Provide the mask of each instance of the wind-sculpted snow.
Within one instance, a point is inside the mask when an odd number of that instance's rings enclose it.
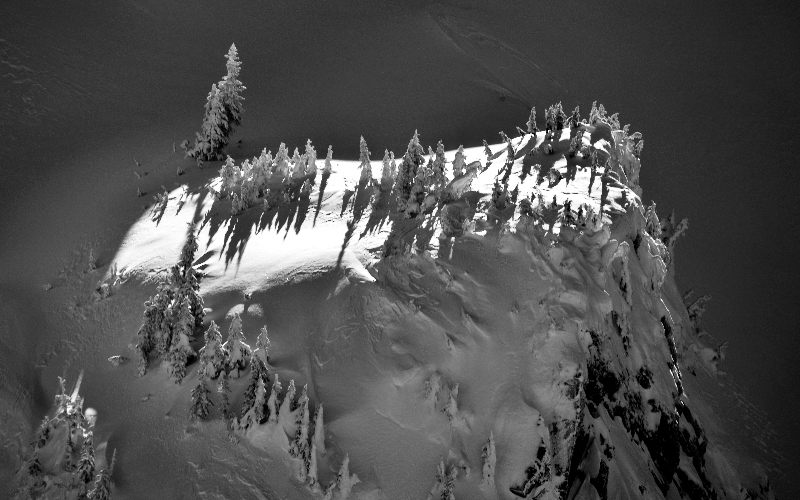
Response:
[[[186,366],[186,392],[196,385],[193,412],[202,423],[192,423],[182,445],[190,456],[209,446],[215,449],[210,468],[264,493],[289,498],[693,498],[771,498],[767,482],[735,443],[725,442],[719,421],[705,402],[718,374],[676,289],[669,264],[680,229],[642,204],[639,184],[641,134],[630,135],[600,108],[593,108],[590,121],[558,129],[552,107],[546,131],[503,138],[502,144],[446,151],[441,146],[425,155],[416,134],[402,160],[386,152],[383,161],[372,161],[363,137],[360,161],[333,160],[330,150],[319,183],[314,146],[290,156],[285,145],[238,165],[229,159],[218,177],[196,192],[181,188],[170,194],[158,222],[145,215],[132,229],[113,260],[123,274],[161,275],[176,261],[190,222],[199,245],[193,266],[203,273],[200,289],[207,313],[192,346],[202,359]],[[218,485],[197,471],[202,492],[235,495],[236,487]],[[214,361],[204,360],[203,331],[221,353]],[[224,346],[216,328],[232,331]],[[265,475],[247,464],[267,463]],[[152,369],[146,377],[167,378]]]

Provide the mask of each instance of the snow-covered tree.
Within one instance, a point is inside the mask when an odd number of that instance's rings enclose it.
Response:
[[[275,157],[275,164],[274,175],[276,175],[278,179],[284,179],[289,173],[289,161],[288,150],[285,143],[281,143],[279,147],[278,151]]]
[[[265,324],[260,331],[256,343],[256,348],[254,351],[254,356],[258,358],[265,367],[269,364],[269,351],[271,344],[270,340],[268,336],[268,331]]]
[[[230,402],[228,394],[230,391],[230,387],[228,381],[227,373],[223,370],[218,378],[217,392],[220,396],[220,410],[223,416],[226,418],[228,417],[230,410]]]
[[[280,425],[286,426],[290,421],[290,415],[292,411],[292,406],[295,404],[294,399],[296,391],[294,380],[291,379],[287,391],[281,404],[278,413],[278,418],[277,420]]]
[[[323,175],[330,175],[332,171],[332,145],[329,145],[326,158],[325,159],[323,171]]]
[[[456,467],[451,467],[449,471],[446,470],[443,458],[442,458],[437,466],[436,481],[427,498],[429,500],[455,500],[454,491],[458,470]]]
[[[459,385],[455,383],[455,386],[450,389],[449,399],[447,404],[443,410],[451,421],[455,416],[458,411],[457,400]]]
[[[308,405],[309,401],[307,393],[307,383],[303,388],[297,402],[298,406],[298,411],[295,420],[295,437],[290,450],[296,457],[304,457],[307,455],[309,443],[309,428],[310,418]]]
[[[268,376],[266,362],[268,359],[269,339],[266,335],[266,328],[264,325],[257,341],[257,347],[251,355],[250,362],[250,379],[245,393],[245,397],[242,409],[242,415],[248,411],[253,405],[257,395],[257,389],[260,381],[266,386],[268,382]]]
[[[181,301],[181,306],[175,327],[174,328],[169,349],[165,356],[165,360],[168,364],[168,371],[175,382],[179,384],[185,376],[186,370],[186,366],[188,359],[196,354],[190,345],[190,337],[193,335],[195,318],[192,316],[188,297]]]
[[[143,376],[146,372],[150,352],[157,348],[159,352],[166,352],[171,342],[171,332],[170,319],[171,311],[169,307],[174,295],[172,289],[167,284],[163,284],[158,287],[158,292],[149,300],[145,302],[144,321],[137,334],[136,350],[138,358],[139,375]]]
[[[661,230],[660,236],[667,249],[667,263],[669,273],[674,273],[674,249],[676,241],[688,228],[688,218],[684,218],[676,223],[676,219],[674,209],[669,216],[661,220],[660,224]]]
[[[93,489],[89,492],[88,497],[91,500],[109,500],[111,497],[111,487],[113,483],[111,478],[116,457],[116,450],[114,450],[111,461],[108,467],[101,470],[99,474],[97,475]]]
[[[367,144],[363,136],[361,136],[360,141],[360,168],[361,170],[359,183],[368,183],[372,178],[372,171],[370,161],[370,152],[368,149]]]
[[[209,398],[210,392],[204,377],[201,376],[198,386],[191,391],[192,403],[190,410],[190,420],[203,420],[207,418],[211,411],[211,407],[215,405],[213,403]]]
[[[258,192],[255,182],[252,176],[249,176],[243,179],[240,191],[240,198],[242,206],[242,211],[254,205],[257,200]]]
[[[85,436],[81,449],[81,456],[78,465],[78,477],[82,483],[87,484],[91,482],[95,472],[95,464],[93,442],[93,432],[89,431]]]
[[[431,162],[432,180],[432,189],[437,199],[441,198],[441,194],[448,182],[448,180],[445,174],[445,168],[446,162],[444,148],[442,141],[437,142],[437,148],[435,152],[435,159]]]
[[[568,119],[568,125],[572,128],[576,128],[578,127],[580,123],[580,119],[579,106],[576,106],[572,113]]]
[[[424,163],[424,151],[419,141],[419,136],[416,130],[409,144],[395,180],[395,191],[397,194],[397,212],[404,214],[406,218],[411,218],[416,216],[418,212],[418,208],[410,206],[417,201],[412,199],[412,190],[417,179],[419,169]]]
[[[388,191],[394,183],[394,180],[396,176],[396,165],[394,159],[394,154],[387,149],[386,148],[382,163],[381,186],[381,191]]]
[[[231,129],[226,116],[217,84],[212,84],[211,90],[208,95],[205,107],[205,113],[201,132],[197,132],[193,147],[189,147],[188,139],[181,144],[186,156],[195,158],[199,161],[208,160],[223,160],[223,150],[228,142]]]
[[[660,241],[662,232],[661,223],[656,212],[656,203],[652,201],[651,205],[646,208],[645,213],[645,229],[648,234],[655,239]]]
[[[306,145],[305,150],[305,154],[307,158],[307,175],[311,178],[313,183],[318,171],[317,164],[316,166],[317,155],[316,151],[310,139],[308,139]]]
[[[231,378],[239,378],[241,371],[245,368],[252,353],[250,346],[244,342],[245,337],[242,332],[242,324],[240,316],[237,312],[233,317],[228,334],[228,338],[223,347],[228,354],[226,367]]]
[[[254,161],[252,170],[253,182],[257,196],[263,196],[268,188],[268,185],[272,175],[272,170],[271,170],[273,158],[270,150],[269,153],[264,147],[260,156]]]
[[[241,68],[241,63],[238,59],[238,53],[235,44],[232,44],[226,56],[226,64],[227,74],[218,85],[220,97],[231,133],[235,127],[241,125],[242,121],[243,106],[242,103],[244,99],[241,95],[246,88],[238,79]]]
[[[348,498],[354,486],[361,482],[356,474],[350,475],[349,468],[349,456],[346,454],[343,460],[338,473],[336,485],[339,490],[340,498],[344,500]]]
[[[306,159],[305,155],[300,155],[298,148],[295,148],[292,160],[292,164],[291,185],[294,186],[301,179],[305,176],[306,172]]]
[[[312,443],[320,454],[325,455],[324,419],[323,414],[323,406],[321,403],[316,411],[314,426],[314,434],[312,439]]]
[[[278,410],[280,403],[279,399],[282,388],[278,374],[276,374],[274,379],[269,398],[267,402],[267,407],[269,414],[269,422],[274,424],[278,422]]]
[[[490,435],[486,445],[483,448],[482,457],[483,461],[482,480],[482,484],[490,486],[494,486],[495,471],[496,463],[496,455],[495,444],[492,433],[490,431]]]
[[[527,132],[530,134],[537,134],[538,130],[536,123],[536,108],[532,106],[529,119],[527,123]]]
[[[222,343],[222,338],[218,327],[213,320],[205,333],[205,345],[200,351],[199,356],[201,365],[200,369],[203,374],[213,379],[216,378],[221,370],[225,369],[228,362],[228,353]]]
[[[40,448],[44,447],[47,443],[50,437],[50,433],[52,428],[49,418],[45,417],[36,432],[34,440],[34,448]]]
[[[306,463],[307,471],[306,476],[308,485],[313,488],[318,482],[317,459],[316,457],[317,453],[316,443],[312,443],[310,451]]]
[[[453,163],[453,176],[457,177],[465,173],[466,159],[464,153],[463,145],[460,145],[455,155]]]
[[[697,335],[701,332],[700,323],[705,310],[705,304],[712,298],[710,294],[705,294],[686,307],[690,321]],[[687,293],[687,299],[690,294]]]
[[[214,84],[207,98],[203,123],[202,132],[197,132],[194,146],[190,148],[187,141],[182,142],[182,146],[187,156],[196,158],[200,160],[222,160],[224,156],[224,149],[228,144],[231,134],[237,126],[241,125],[242,114],[243,110],[241,92],[246,89],[238,79],[241,64],[238,59],[236,47],[232,44],[226,56],[227,75],[218,84]]]

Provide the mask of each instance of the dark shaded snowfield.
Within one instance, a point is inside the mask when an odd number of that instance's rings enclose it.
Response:
[[[173,146],[199,129],[206,93],[223,73],[225,50],[235,41],[241,57],[246,113],[229,152],[239,160],[282,143],[301,145],[309,137],[319,146],[333,144],[337,158],[358,158],[358,136],[364,135],[374,153],[389,148],[399,154],[416,128],[427,145],[441,139],[448,149],[497,141],[497,131],[523,126],[532,104],[540,110],[559,99],[568,110],[579,104],[585,114],[595,99],[645,135],[642,180],[646,201],[655,200],[663,216],[671,209],[690,219],[690,229],[677,248],[677,279],[680,287],[715,296],[704,319],[704,329],[729,346],[723,367],[775,424],[788,472],[800,466],[800,428],[795,417],[800,388],[792,382],[800,373],[793,357],[800,347],[792,314],[799,298],[791,235],[799,229],[793,215],[798,179],[793,147],[798,128],[797,49],[789,34],[798,21],[798,6],[773,3],[686,2],[650,5],[631,2],[624,4],[517,2],[355,2],[274,4],[247,0],[232,8],[205,1],[183,6],[157,2],[5,2],[0,8],[0,243],[0,265],[3,386],[8,393],[29,394],[33,426],[51,402],[57,376],[69,366],[69,348],[37,360],[36,351],[59,335],[88,338],[53,326],[41,285],[58,282],[55,276],[88,243],[106,260],[162,184],[172,189],[176,174],[165,160]],[[122,375],[116,380],[85,380],[83,389],[89,405],[103,393],[102,384],[132,383]],[[777,493],[784,499],[800,496],[799,487],[775,476]],[[100,345],[106,340],[100,330],[91,339]],[[70,295],[57,287],[50,294]],[[133,334],[138,325],[122,325]],[[136,187],[148,194],[137,199]],[[129,339],[112,340],[122,347]],[[39,363],[40,369],[19,369]]]

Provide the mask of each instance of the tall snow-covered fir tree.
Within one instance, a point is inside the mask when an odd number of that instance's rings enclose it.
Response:
[[[101,470],[95,481],[94,488],[89,492],[88,497],[89,500],[110,500],[111,496],[111,490],[112,482],[111,477],[116,457],[116,449],[112,455],[112,459],[108,467]]]
[[[231,134],[237,126],[241,125],[243,109],[241,92],[246,89],[238,79],[241,63],[238,59],[238,53],[234,43],[232,44],[226,56],[227,75],[218,84],[214,84],[207,98],[203,123],[202,132],[197,132],[194,146],[190,148],[186,140],[182,144],[187,156],[196,158],[200,160],[224,160],[224,148],[228,145]]]
[[[228,353],[223,345],[221,334],[218,327],[213,320],[204,334],[205,344],[200,351],[199,355],[202,373],[212,379],[216,378],[222,370],[224,370],[228,362]]]
[[[360,168],[361,170],[359,183],[368,183],[372,177],[372,173],[370,161],[370,152],[368,148],[367,144],[363,136],[361,136],[360,141]]]
[[[175,383],[180,383],[183,378],[187,361],[196,354],[190,345],[195,329],[201,327],[204,319],[203,300],[199,293],[199,283],[202,275],[193,268],[194,256],[198,247],[194,226],[190,225],[186,242],[183,246],[179,260],[171,269],[167,279],[158,286],[157,293],[145,304],[144,321],[138,332],[136,348],[139,365],[139,375],[145,375],[149,356],[153,350],[164,357],[169,366],[169,371]]]
[[[419,208],[416,200],[412,199],[412,191],[418,176],[418,169],[425,163],[424,154],[424,150],[420,144],[418,132],[415,131],[414,135],[409,143],[407,150],[404,156],[395,181],[395,190],[397,194],[397,212],[403,214],[407,218],[414,218],[419,212]]]
[[[241,371],[243,371],[252,353],[250,346],[244,342],[245,338],[242,331],[242,323],[241,318],[237,312],[233,318],[229,329],[228,338],[222,348],[228,352],[227,364],[228,374],[231,378],[239,378]]]
[[[173,380],[179,384],[185,376],[188,359],[196,354],[189,342],[193,335],[194,327],[194,318],[191,313],[188,297],[181,300],[179,312],[174,328],[169,349],[165,356],[165,360],[168,364],[168,370]]]
[[[231,131],[242,123],[242,114],[244,110],[242,103],[244,99],[241,94],[246,88],[238,78],[241,68],[241,63],[238,58],[238,52],[235,44],[232,44],[226,56],[226,64],[227,74],[218,85],[221,101],[230,126]]]
[[[245,393],[245,397],[241,412],[242,416],[250,410],[256,400],[259,384],[263,384],[265,388],[268,383],[268,372],[266,362],[268,358],[269,341],[267,334],[266,326],[264,326],[261,331],[257,339],[256,348],[252,353],[250,359],[250,379]]]
[[[271,392],[267,402],[267,407],[269,415],[268,419],[270,423],[277,423],[278,419],[278,410],[280,403],[279,399],[282,386],[277,373],[276,373],[271,390]]]
[[[192,403],[189,416],[190,420],[203,420],[207,418],[211,411],[211,407],[215,405],[213,403],[209,397],[210,393],[204,376],[201,376],[198,385],[191,392]]]

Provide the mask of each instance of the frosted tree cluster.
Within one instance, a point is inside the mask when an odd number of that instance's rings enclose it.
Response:
[[[112,476],[116,452],[107,466],[98,469],[95,456],[94,437],[95,416],[84,412],[83,406],[84,400],[79,394],[83,373],[82,371],[71,394],[66,391],[64,378],[59,377],[59,391],[55,397],[55,411],[53,416],[45,416],[35,434],[29,459],[23,463],[18,475],[18,490],[14,500],[23,500],[43,498],[74,498],[78,500],[111,500]]]
[[[193,267],[194,257],[198,247],[194,226],[190,226],[185,244],[182,250],[179,262],[172,267],[166,279],[158,285],[157,293],[145,303],[144,321],[138,332],[136,348],[140,375],[145,375],[150,355],[154,350],[167,364],[170,375],[177,384],[185,378],[187,361],[196,355],[190,344],[196,330],[201,327],[204,319],[203,300],[199,293],[202,274]]]
[[[310,195],[318,173],[316,150],[309,139],[302,154],[297,147],[291,156],[285,144],[281,143],[274,158],[271,151],[264,149],[260,155],[237,165],[231,157],[227,158],[220,170],[220,182],[216,195],[221,199],[231,199],[231,215],[238,215],[257,204],[261,198],[264,210],[268,211],[284,203],[289,203]],[[325,161],[325,168],[322,175],[329,175],[332,150],[329,146],[328,156]]]

